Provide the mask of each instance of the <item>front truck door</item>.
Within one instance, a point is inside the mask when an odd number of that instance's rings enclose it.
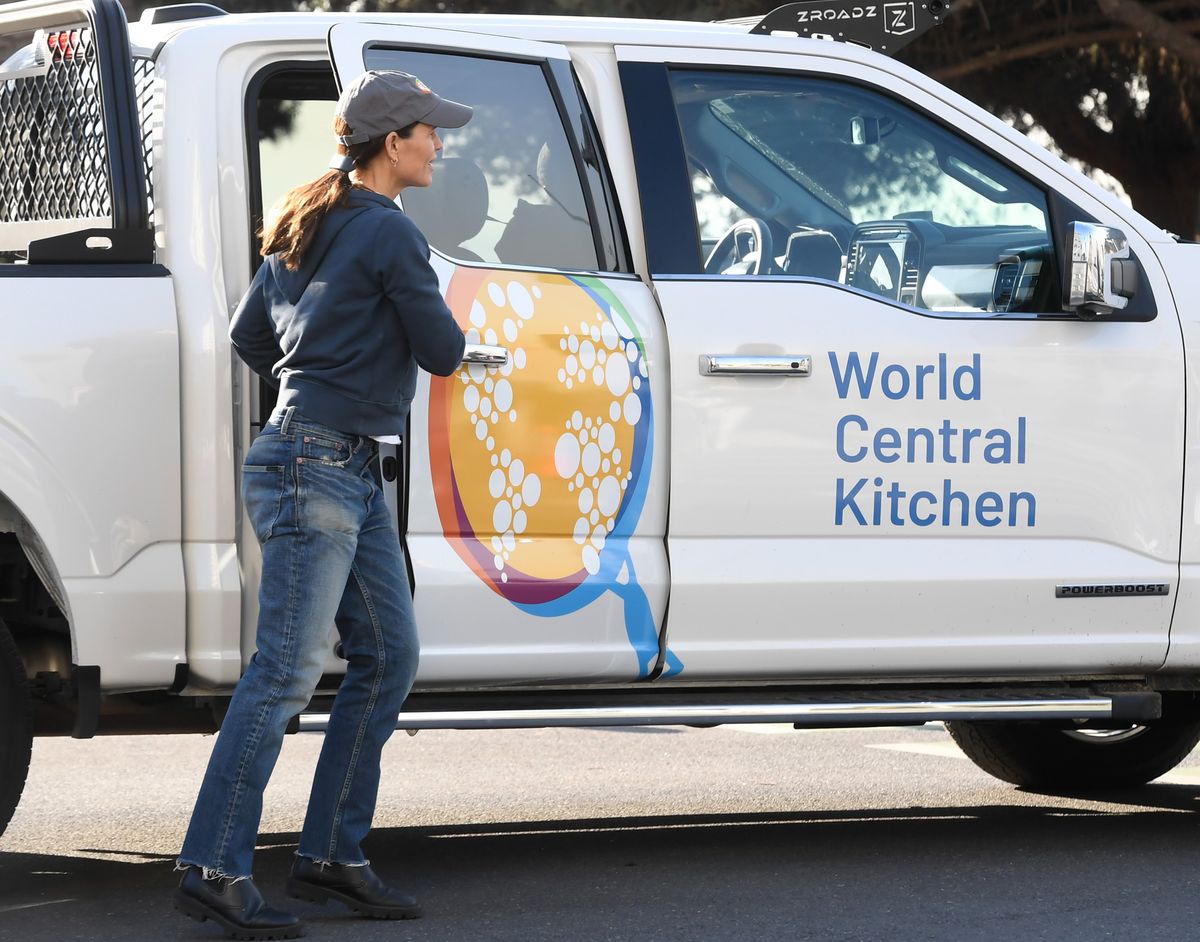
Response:
[[[400,201],[429,239],[446,298],[471,344],[503,345],[510,357],[502,368],[467,365],[447,379],[421,375],[405,450],[407,502],[400,514],[415,587],[415,605],[422,646],[419,684],[635,680],[650,675],[657,665],[668,581],[665,547],[665,331],[649,288],[629,272],[598,146],[574,82],[567,50],[560,46],[420,28],[348,23],[332,27],[328,43],[342,87],[366,69],[399,69],[416,75],[439,94],[476,109],[466,128],[443,131],[444,149],[430,188],[405,190]]]
[[[1164,658],[1177,578],[1183,434],[1182,357],[1179,323],[1161,270],[1134,226],[1079,178],[1048,165],[963,100],[947,103],[929,80],[881,71],[865,53],[832,42],[823,56],[627,48],[617,51],[638,168],[652,274],[667,326],[671,363],[670,645],[689,677],[1015,675],[1154,669]],[[1069,220],[1091,218],[1125,230],[1146,277],[1124,316],[1086,321],[1061,312],[1061,237]]]

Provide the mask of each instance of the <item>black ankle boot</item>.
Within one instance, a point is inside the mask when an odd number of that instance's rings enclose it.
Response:
[[[340,901],[362,915],[379,919],[415,919],[423,915],[414,898],[384,884],[368,865],[354,866],[330,863],[319,863],[311,859],[298,856],[287,884],[288,896],[321,904],[333,898]]]
[[[201,921],[211,919],[223,927],[233,939],[252,941],[292,939],[303,936],[303,925],[297,917],[289,913],[267,907],[258,889],[250,879],[235,880],[225,877],[204,880],[202,868],[190,866],[186,870],[175,893],[174,904],[176,909],[191,918]]]

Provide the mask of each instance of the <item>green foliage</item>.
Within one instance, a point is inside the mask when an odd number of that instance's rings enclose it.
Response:
[[[1066,3],[1043,0],[1018,4],[964,0],[942,29],[931,31],[901,57],[1023,129],[1035,124],[1044,128],[1067,154],[1117,177],[1131,197],[1136,208],[1159,225],[1187,236],[1200,235],[1200,54],[1187,55],[1200,28],[1200,0],[1117,0],[1113,3]],[[1100,6],[1110,6],[1144,24],[1148,33],[1131,27],[1129,21],[1101,14]]]

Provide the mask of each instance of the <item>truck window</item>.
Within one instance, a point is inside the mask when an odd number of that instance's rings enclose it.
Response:
[[[671,72],[671,86],[686,149],[703,258],[697,263],[706,274],[798,276],[834,281],[925,310],[963,316],[1059,310],[1046,193],[978,147],[891,98],[850,83],[784,74],[678,70]]]
[[[314,178],[323,172],[335,148],[332,127],[334,105],[338,94],[332,70],[327,66],[300,66],[277,68],[262,76],[254,99],[255,119],[254,137],[257,142],[257,181],[259,189],[259,208],[255,215],[255,235],[259,233],[263,221],[289,190]]]
[[[545,72],[540,64],[447,53],[378,48],[366,51],[367,68],[397,69],[415,74],[441,95],[473,106],[476,114],[464,128],[443,131],[444,149],[430,188],[410,188],[400,195],[402,204],[438,252],[458,261],[543,268],[596,270],[600,268],[595,241],[574,153]]]

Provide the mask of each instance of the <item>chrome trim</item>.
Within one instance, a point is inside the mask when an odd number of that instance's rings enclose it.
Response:
[[[397,719],[396,729],[469,729],[704,724],[793,723],[799,726],[812,726],[848,724],[919,722],[944,719],[972,720],[995,719],[1018,719],[1065,720],[1112,717],[1113,701],[1109,696],[1058,700],[904,701],[869,703],[745,704],[721,706],[661,706],[458,711],[404,712]],[[300,731],[323,731],[328,724],[328,714],[305,714],[299,718]]]
[[[1125,235],[1121,230],[1092,223],[1075,221],[1070,224],[1068,231],[1071,253],[1067,297],[1067,307],[1103,313],[1125,309],[1128,303],[1128,295],[1118,294],[1113,281],[1123,282],[1123,270],[1117,271],[1118,260],[1130,259],[1130,249]]]
[[[481,344],[467,344],[465,348],[462,363],[467,364],[476,364],[491,367],[500,367],[509,363],[510,355],[507,349],[501,346]]]
[[[1148,727],[1141,725],[1134,725],[1127,728],[1115,730],[1092,729],[1062,730],[1063,734],[1067,737],[1078,741],[1101,746],[1125,742],[1140,737],[1147,731]]]
[[[811,356],[805,355],[745,356],[741,355],[700,355],[699,360],[700,374],[706,376],[747,375],[794,376],[809,376],[811,372]]]

